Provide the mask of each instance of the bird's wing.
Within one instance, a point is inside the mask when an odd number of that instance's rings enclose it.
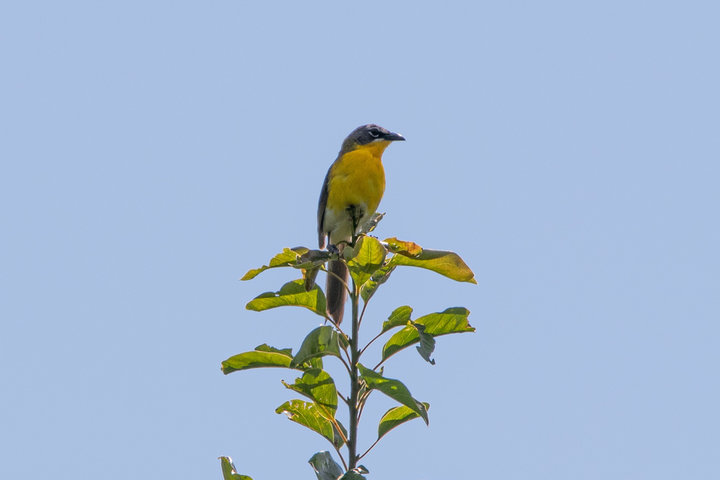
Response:
[[[327,205],[328,195],[328,186],[330,174],[331,167],[327,173],[322,187],[318,205],[317,219],[318,239],[319,247],[324,248],[325,246],[326,232],[324,232],[323,224],[324,220],[325,210]]]

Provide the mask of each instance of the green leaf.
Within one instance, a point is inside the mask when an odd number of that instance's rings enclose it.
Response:
[[[395,236],[390,238],[384,240],[384,241],[391,252],[408,256],[412,257],[416,257],[421,254],[423,250],[420,246],[413,242],[398,240]]]
[[[323,368],[323,362],[321,357],[313,357],[303,363],[302,368],[308,370],[313,369],[317,369],[322,370]]]
[[[438,313],[434,313],[421,317],[414,322],[425,326],[424,333],[434,337],[453,333],[474,332],[474,327],[470,326],[468,322],[469,311],[462,307],[453,307]],[[417,328],[412,325],[408,325],[390,338],[383,347],[382,359],[384,360],[401,350],[411,345],[420,341],[420,335]]]
[[[292,357],[292,349],[290,348],[280,349],[270,346],[266,344],[262,344],[254,348],[256,351],[280,353],[281,354]]]
[[[343,473],[342,468],[333,459],[329,452],[324,451],[314,454],[308,461],[315,472],[318,480],[337,480]]]
[[[328,418],[334,418],[337,407],[338,398],[334,380],[326,371],[317,369],[306,370],[302,377],[296,379],[294,384],[283,383],[287,388],[295,391],[305,396],[314,402]]]
[[[222,370],[225,375],[235,371],[255,368],[276,367],[290,368],[292,358],[291,349],[277,349],[264,344],[259,346],[253,351],[243,353],[235,355],[222,362]]]
[[[411,317],[412,309],[410,306],[402,306],[397,308],[392,312],[387,321],[383,322],[382,330],[381,333],[384,333],[393,328],[407,325],[407,324]]]
[[[248,476],[238,474],[234,465],[231,458],[224,456],[219,457],[221,463],[221,467],[223,475],[223,480],[252,480],[252,478]]]
[[[317,275],[320,271],[320,267],[314,267],[309,269],[303,269],[302,271],[305,288],[306,291],[310,291],[315,286],[315,282]]]
[[[333,424],[314,403],[297,400],[291,400],[283,404],[276,409],[277,414],[285,413],[290,420],[304,426],[321,435],[337,448],[339,448],[345,443]]]
[[[327,251],[321,250],[310,250],[299,256],[296,263],[290,265],[297,269],[301,269],[303,276],[306,291],[310,291],[313,287],[318,273],[323,265],[331,258],[337,254],[334,255]]]
[[[378,373],[363,366],[358,363],[358,368],[364,381],[365,381],[369,389],[376,389],[380,391],[418,414],[428,424],[427,410],[424,404],[414,399],[405,385],[398,380],[384,377]]]
[[[418,413],[404,405],[389,409],[383,416],[380,421],[378,428],[378,440],[391,430],[400,425],[406,422],[419,417]],[[427,411],[430,406],[428,403],[423,403]]]
[[[453,252],[434,250],[423,250],[420,254],[414,257],[410,257],[403,254],[397,254],[393,256],[389,264],[395,266],[411,266],[423,268],[433,271],[457,281],[473,283],[477,283],[474,278],[474,274],[459,256]]]
[[[366,236],[361,236],[350,254],[351,255],[347,262],[348,269],[356,285],[361,286],[382,266],[388,252],[377,238]]]
[[[292,266],[296,268],[307,269],[322,266],[335,255],[326,250],[308,250],[299,256],[296,263]]]
[[[426,360],[429,364],[435,365],[435,360],[430,358],[430,356],[434,350],[435,346],[435,340],[433,336],[425,333],[426,326],[422,324],[411,322],[411,325],[416,328],[419,336],[420,346],[416,347],[418,352],[422,358]]]
[[[366,477],[360,473],[360,469],[356,468],[347,472],[340,478],[337,480],[366,480]]]
[[[364,302],[367,303],[377,290],[381,284],[385,283],[389,278],[395,267],[386,263],[372,274],[371,278],[362,285],[360,293]]]
[[[326,319],[326,299],[324,294],[318,286],[313,286],[310,291],[306,291],[304,279],[301,279],[286,283],[278,292],[265,292],[249,302],[246,306],[247,310],[260,311],[282,306],[298,306],[305,307]]]
[[[340,357],[340,346],[345,343],[344,338],[331,326],[327,325],[318,327],[310,332],[305,338],[298,352],[289,364],[293,367],[304,363],[314,358],[329,355]]]
[[[241,279],[243,281],[252,279],[264,271],[268,269],[277,267],[290,266],[296,262],[299,255],[303,255],[309,251],[309,249],[302,247],[297,247],[293,249],[284,248],[282,252],[274,256],[270,261],[268,265],[264,265],[259,268],[249,270]]]

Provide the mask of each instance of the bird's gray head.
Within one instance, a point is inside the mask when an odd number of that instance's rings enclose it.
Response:
[[[405,139],[402,135],[390,131],[375,124],[367,124],[357,128],[350,133],[343,143],[342,150],[340,151],[349,151],[364,145],[367,145],[376,142],[384,142],[388,143],[394,141],[404,141]]]

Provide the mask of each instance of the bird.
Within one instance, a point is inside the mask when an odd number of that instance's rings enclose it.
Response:
[[[390,131],[375,124],[367,124],[354,129],[344,140],[337,157],[328,170],[320,193],[317,216],[318,241],[320,250],[325,248],[326,238],[328,243],[328,250],[341,252],[344,247],[377,210],[385,189],[385,174],[382,162],[382,155],[391,142],[406,140],[402,135]],[[327,312],[337,326],[342,322],[347,291],[345,287],[348,277],[347,267],[341,260],[329,260],[327,269],[328,273],[326,286]]]

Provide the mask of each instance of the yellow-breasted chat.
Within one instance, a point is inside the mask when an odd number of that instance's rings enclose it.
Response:
[[[385,175],[382,163],[382,154],[391,142],[406,140],[403,136],[374,124],[367,124],[359,127],[352,131],[343,142],[338,156],[327,172],[321,191],[318,208],[318,227],[319,247],[323,249],[328,238],[328,248],[336,248],[341,252],[343,247],[350,242],[361,226],[371,218],[379,205],[385,189]],[[341,261],[329,261],[326,290],[328,313],[337,325],[342,321],[346,292],[344,281],[347,285],[348,275],[346,266]]]

